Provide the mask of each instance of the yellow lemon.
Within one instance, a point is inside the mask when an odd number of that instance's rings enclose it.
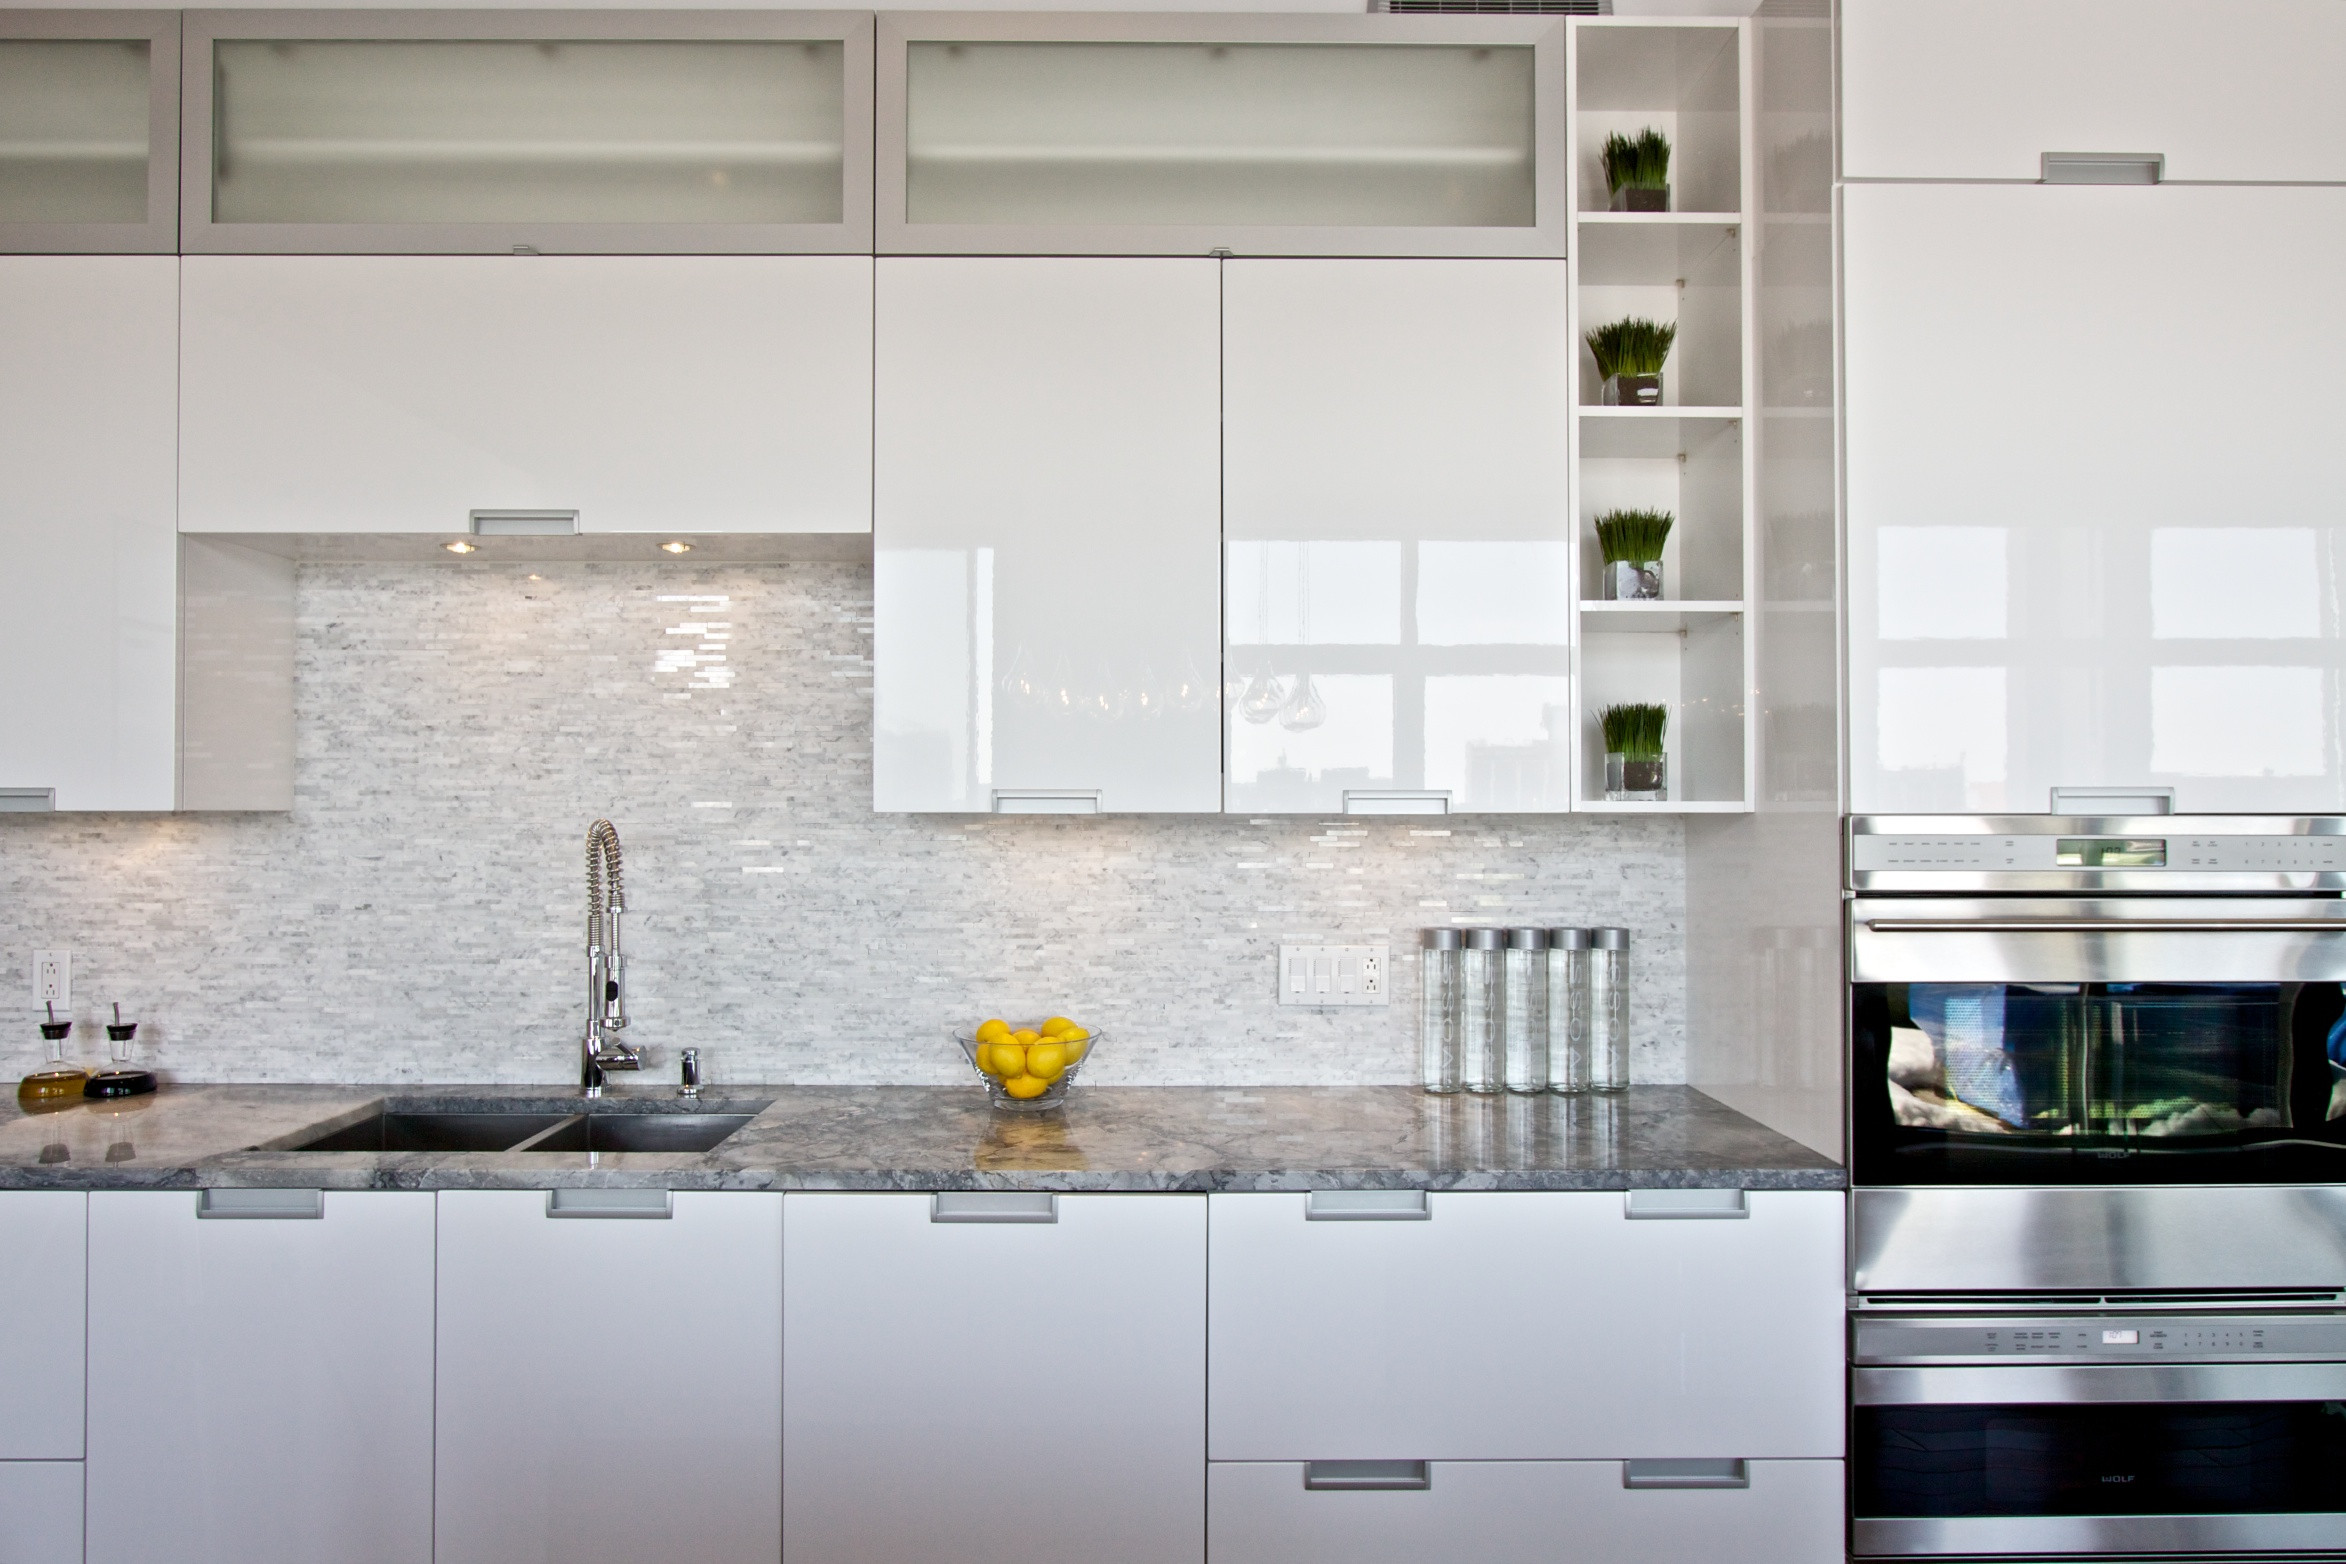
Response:
[[[1046,1041],[1032,1046],[1028,1049],[1026,1063],[1028,1073],[1047,1082],[1055,1080],[1064,1072],[1067,1062],[1063,1046],[1058,1043]]]
[[[1066,1064],[1072,1066],[1080,1062],[1088,1052],[1088,1034],[1079,1031],[1074,1034],[1063,1036],[1059,1041]]]
[[[1040,1030],[1046,1037],[1076,1029],[1075,1023],[1063,1016],[1055,1016],[1042,1023]]]
[[[1009,1038],[1011,1030],[1006,1022],[998,1018],[991,1018],[981,1023],[976,1029],[973,1035],[975,1040],[982,1043]]]
[[[1021,1043],[999,1041],[990,1045],[991,1073],[1006,1078],[1022,1074],[1026,1070],[1027,1050]]]
[[[1006,1079],[1003,1083],[1003,1090],[1014,1099],[1025,1100],[1037,1097],[1047,1090],[1050,1082],[1029,1074],[1022,1074]]]
[[[991,1048],[989,1042],[979,1041],[973,1050],[973,1062],[980,1071],[989,1074],[994,1073],[991,1061]]]

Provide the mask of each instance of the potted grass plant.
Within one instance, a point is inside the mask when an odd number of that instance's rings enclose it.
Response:
[[[1606,749],[1606,801],[1664,801],[1667,797],[1665,739],[1668,716],[1665,705],[1653,703],[1630,703],[1604,707],[1599,715]]]
[[[1604,562],[1604,597],[1613,600],[1651,600],[1663,597],[1663,550],[1675,518],[1669,511],[1624,509],[1607,512],[1596,519],[1595,526]]]
[[[1628,317],[1587,333],[1585,340],[1595,360],[1602,382],[1603,405],[1656,406],[1662,403],[1663,368],[1675,339],[1677,327],[1638,317]]]
[[[1601,155],[1609,194],[1610,209],[1617,212],[1667,212],[1671,209],[1669,177],[1670,143],[1659,129],[1649,127],[1634,138],[1617,133],[1608,136]]]

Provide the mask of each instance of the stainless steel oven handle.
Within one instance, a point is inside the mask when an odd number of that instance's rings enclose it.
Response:
[[[1866,1367],[1852,1370],[1852,1399],[1859,1406],[1999,1406],[2156,1402],[2313,1402],[2346,1400],[2346,1363],[2125,1364],[2061,1365],[2014,1363],[1985,1366],[1949,1367]]]
[[[1879,933],[2085,933],[2105,935],[2132,933],[2156,933],[2289,932],[2346,934],[2346,920],[2244,919],[2228,920],[2084,920],[2080,919],[1994,920],[1863,919],[1862,927]]]

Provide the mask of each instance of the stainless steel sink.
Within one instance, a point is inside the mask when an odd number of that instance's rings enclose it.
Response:
[[[711,1150],[756,1117],[750,1113],[710,1113],[664,1114],[597,1111],[571,1120],[514,1149],[527,1152],[703,1152]]]
[[[573,1117],[556,1113],[380,1111],[358,1122],[290,1148],[297,1151],[502,1152]]]

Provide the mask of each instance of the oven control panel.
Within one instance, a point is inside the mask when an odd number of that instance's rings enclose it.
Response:
[[[1853,1357],[1860,1364],[1945,1364],[2048,1359],[2074,1363],[2158,1360],[2333,1360],[2346,1356],[2346,1314],[2313,1313],[2248,1316],[2169,1316],[2125,1315],[2088,1317],[1967,1319],[1861,1318],[1854,1323]]]
[[[2039,889],[2335,889],[2346,888],[2346,820],[2331,818],[2277,821],[2272,817],[2146,817],[2125,820],[2052,817],[1871,817],[1852,819],[1847,844],[1852,890]]]

